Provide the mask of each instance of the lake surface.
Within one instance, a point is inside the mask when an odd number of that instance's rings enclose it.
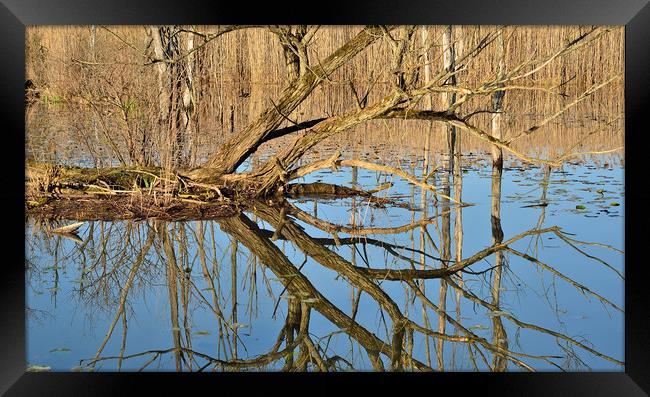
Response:
[[[58,221],[48,225],[34,219],[26,221],[27,362],[56,371],[213,371],[426,369],[472,371],[623,371],[624,355],[624,167],[617,161],[578,162],[552,170],[506,161],[502,175],[493,172],[489,158],[482,154],[466,154],[456,175],[441,166],[428,181],[452,201],[390,175],[359,169],[322,170],[298,182],[325,182],[370,189],[392,181],[393,187],[375,194],[391,201],[380,205],[360,198],[330,199],[301,198],[288,200],[293,207],[283,211],[263,203],[238,217],[220,220],[170,223],[156,220],[84,223],[76,239],[49,233],[49,229],[75,220]],[[419,160],[398,165],[421,179],[432,170]],[[436,269],[463,267],[448,274]]]

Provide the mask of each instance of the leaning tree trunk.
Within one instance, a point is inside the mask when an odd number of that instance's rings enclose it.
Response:
[[[232,135],[209,159],[202,167],[192,171],[189,175],[195,179],[203,179],[212,177],[216,175],[232,173],[261,145],[270,133],[278,128],[288,117],[313,91],[324,79],[382,36],[382,29],[378,27],[367,27],[357,35],[317,65],[311,66],[308,72],[285,89],[280,99],[266,110],[252,123],[242,130]]]

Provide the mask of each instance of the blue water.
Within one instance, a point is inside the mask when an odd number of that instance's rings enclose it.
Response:
[[[78,232],[83,244],[49,233],[29,219],[26,232],[27,350],[27,363],[57,370],[118,370],[118,356],[123,355],[120,370],[137,370],[150,361],[145,370],[177,371],[174,352],[165,352],[151,361],[155,353],[137,354],[174,348],[175,332],[184,348],[226,361],[249,359],[270,352],[283,326],[287,311],[287,298],[279,296],[284,288],[276,276],[240,243],[222,231],[218,221],[158,223],[154,232],[154,221],[85,223]],[[539,203],[545,186],[543,168],[517,166],[503,170],[501,198],[501,225],[504,241],[530,229],[558,226],[570,240],[608,245],[572,244],[594,258],[589,258],[552,233],[528,236],[513,243],[510,248],[524,252],[624,309],[624,253],[624,206],[623,168],[586,163],[552,171],[547,184],[546,207],[524,207]],[[556,332],[614,359],[624,361],[624,313],[525,259],[506,251],[499,291],[499,310],[529,324]],[[389,181],[395,185],[375,195],[411,205],[411,209],[388,205],[380,208],[358,198],[329,200],[291,199],[295,206],[325,221],[348,226],[354,209],[356,226],[389,227],[404,225],[443,211],[449,204],[426,193],[426,210],[421,208],[422,190],[395,176],[358,169],[357,186],[370,189]],[[509,351],[531,368],[544,371],[623,371],[623,367],[562,339],[539,330],[523,328],[502,316]],[[491,202],[492,168],[478,164],[462,172],[462,201],[472,205],[462,208],[462,254],[464,259],[492,245]],[[491,370],[493,352],[477,343],[470,348],[467,342],[444,342],[440,354],[436,340],[429,338],[430,359],[426,356],[425,338],[416,330],[412,343],[412,356],[436,370]],[[273,242],[330,302],[350,316],[355,288],[335,271],[325,268],[289,241],[280,239]],[[342,356],[338,369],[373,370],[366,352],[351,336],[313,309],[308,332],[323,357]],[[493,313],[473,301],[458,295],[453,287],[447,287],[446,312],[476,336],[493,343]],[[327,245],[328,249],[360,267],[407,269],[412,264],[373,244]],[[363,292],[355,320],[385,342],[391,343],[392,325],[389,316],[370,295]],[[462,287],[486,302],[492,302],[494,253],[465,269],[478,274],[462,273]],[[156,233],[153,245],[138,269],[126,300],[126,333],[120,316],[94,367],[86,361],[96,355],[117,312],[122,291],[148,233]],[[379,285],[411,320],[424,327],[421,301],[400,281],[377,281]],[[177,263],[178,329],[172,329],[166,255],[159,233],[163,227],[172,237]],[[217,290],[218,310],[237,333],[237,355],[234,351],[232,330],[219,341],[219,321],[197,247],[196,236],[202,226],[205,240],[206,264]],[[423,226],[401,233],[360,236],[420,250]],[[334,172],[325,169],[300,182],[320,181],[351,186],[350,168]],[[425,227],[437,249],[443,248],[442,217]],[[424,283],[427,298],[439,306],[440,279],[430,279]],[[208,362],[202,358],[185,356],[180,365],[183,371],[202,369]],[[243,367],[238,370],[280,370],[286,362],[284,356],[265,364]],[[331,234],[293,218],[313,238],[334,238]],[[449,249],[455,259],[455,207],[451,204]],[[232,268],[236,270],[237,320],[232,315]],[[429,328],[437,332],[439,316],[428,307]],[[420,262],[420,253],[399,248],[399,254]],[[274,230],[250,211],[245,215],[266,230]],[[426,238],[423,249],[435,258],[441,255]],[[445,334],[466,335],[446,321]],[[441,171],[431,181],[441,190],[445,171]],[[404,169],[422,177],[421,163],[412,168]],[[426,266],[440,268],[440,262],[427,258]],[[507,370],[524,370],[510,360]],[[212,364],[202,370],[224,369]],[[236,245],[236,265],[230,258]],[[547,356],[544,360],[519,355]],[[381,356],[387,369],[391,359]],[[351,236],[339,231],[339,239]]]

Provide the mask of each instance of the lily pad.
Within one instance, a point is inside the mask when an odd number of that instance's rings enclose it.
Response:
[[[95,372],[94,368],[91,366],[76,366],[71,368],[71,372]]]

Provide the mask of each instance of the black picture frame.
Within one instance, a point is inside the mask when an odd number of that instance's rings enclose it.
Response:
[[[0,162],[0,204],[4,218],[0,272],[0,391],[12,396],[35,395],[115,395],[141,388],[151,395],[156,388],[164,389],[175,384],[198,386],[213,393],[232,385],[239,390],[261,385],[262,381],[279,391],[313,391],[339,392],[353,385],[361,386],[367,394],[393,383],[403,388],[423,387],[435,392],[442,383],[464,392],[471,387],[510,395],[619,395],[626,396],[647,395],[650,391],[650,329],[646,280],[641,274],[644,264],[644,207],[650,200],[644,177],[642,137],[647,134],[643,114],[647,108],[650,89],[650,7],[647,0],[559,0],[533,1],[515,0],[411,1],[407,2],[375,1],[331,1],[324,3],[256,3],[250,2],[146,0],[142,1],[70,0],[0,0],[0,102],[2,143],[6,144]],[[288,374],[226,374],[40,373],[25,373],[25,293],[24,240],[19,231],[24,218],[24,117],[25,29],[27,25],[51,24],[249,24],[290,23],[347,24],[517,24],[568,24],[625,25],[625,260],[626,268],[625,307],[625,372],[505,374],[461,373],[408,374],[339,374],[295,377]]]

